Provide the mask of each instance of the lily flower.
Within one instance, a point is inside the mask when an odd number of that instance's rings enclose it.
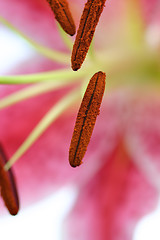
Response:
[[[90,240],[88,239],[128,240],[132,238],[135,226],[140,218],[154,209],[157,203],[160,189],[160,165],[159,161],[160,153],[159,143],[160,139],[160,103],[159,90],[160,68],[160,32],[159,28],[160,18],[160,6],[159,1],[139,0],[106,1],[105,7],[96,29],[93,42],[81,69],[76,72],[72,72],[70,59],[74,38],[69,37],[58,27],[51,10],[46,0],[11,0],[0,1],[0,22],[20,37],[26,40],[37,52],[27,61],[23,62],[5,76],[0,76],[0,109],[1,113],[0,124],[0,140],[9,158],[6,168],[13,168],[15,175],[20,199],[21,207],[43,198],[62,186],[71,183],[77,188],[78,194],[77,200],[65,223],[65,239]],[[81,100],[89,80],[98,71],[106,72],[106,90],[91,140],[81,166],[76,168],[71,168],[68,159],[70,142],[76,117]],[[77,29],[84,6],[85,1],[76,0],[74,1],[68,0],[69,6]]]

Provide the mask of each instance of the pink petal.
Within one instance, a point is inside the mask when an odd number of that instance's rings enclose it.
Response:
[[[155,189],[148,183],[144,177],[138,170],[133,163],[131,158],[126,151],[125,145],[120,140],[119,144],[108,157],[103,156],[106,162],[96,175],[92,178],[81,188],[74,208],[66,221],[65,227],[67,228],[64,239],[90,240],[89,239],[95,240],[99,239],[103,240],[127,240],[132,239],[132,236],[136,222],[145,214],[152,210],[156,204],[158,195]]]

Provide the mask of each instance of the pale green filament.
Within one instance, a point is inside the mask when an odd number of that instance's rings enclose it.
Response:
[[[59,24],[57,22],[58,29],[61,37],[64,43],[69,50],[72,50],[73,44],[73,40],[72,42],[71,37],[67,36],[69,35],[65,33],[65,32]]]
[[[69,84],[75,80],[76,79],[73,79],[69,81],[65,81],[61,79],[61,81],[51,82],[46,82],[33,85],[30,86],[18,91],[13,93],[6,97],[1,100],[0,101],[0,109],[2,109],[13,105],[17,103],[32,97],[34,97],[43,93],[47,92],[52,91],[59,88]]]
[[[14,154],[7,163],[4,168],[5,168],[6,171],[24,154],[34,143],[44,132],[63,112],[73,104],[73,102],[77,101],[80,96],[79,89],[78,90],[76,89],[68,94],[63,98],[56,104],[52,107],[48,113],[43,117],[39,123],[34,129],[28,137]]]
[[[88,54],[92,61],[96,60],[95,59],[95,55],[94,46],[94,39],[93,37],[91,44],[89,48]]]
[[[58,51],[53,50],[47,47],[45,47],[39,44],[26,36],[17,29],[14,26],[1,16],[0,17],[0,22],[1,22],[8,28],[13,32],[20,36],[21,37],[29,43],[36,51],[40,53],[44,56],[54,61],[59,62],[65,64],[70,64],[70,55],[62,53]]]
[[[39,82],[46,81],[57,81],[63,79],[70,81],[71,80],[80,78],[86,75],[90,69],[85,70],[81,71],[75,72],[70,69],[67,69],[63,70],[58,70],[46,72],[35,74],[20,75],[14,76],[0,76],[0,84],[26,84]]]

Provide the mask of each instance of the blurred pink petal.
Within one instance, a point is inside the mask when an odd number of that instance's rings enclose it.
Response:
[[[160,20],[159,13],[160,8],[160,4],[159,0],[151,0],[153,1],[145,0],[141,0],[142,11],[144,14],[145,20],[146,20],[148,24],[154,21],[158,21]]]
[[[64,239],[70,240],[74,239],[81,240],[86,240],[91,239],[95,240],[99,239],[103,240],[127,240],[132,239],[133,231],[138,220],[145,214],[152,210],[157,202],[157,192],[146,180],[133,163],[131,156],[126,152],[126,148],[122,141],[124,139],[120,139],[119,145],[114,150],[105,160],[105,163],[95,176],[88,181],[80,190],[76,203],[65,225],[66,230]]]

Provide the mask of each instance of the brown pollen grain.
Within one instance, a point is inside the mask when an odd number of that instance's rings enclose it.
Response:
[[[74,167],[78,166],[81,164],[91,137],[96,120],[97,116],[98,115],[100,111],[100,107],[105,88],[105,82],[106,74],[100,71],[96,73],[95,73],[91,79],[89,83],[83,98],[77,117],[72,137],[69,152],[69,161],[71,166]]]
[[[75,24],[70,11],[69,9],[67,0],[47,0],[54,14],[56,19],[59,23],[65,32],[72,36],[75,34],[76,30]]]
[[[79,26],[74,44],[72,52],[71,60],[72,68],[75,71],[77,71],[81,66],[85,58],[88,51],[97,25],[101,14],[103,10],[106,0],[88,0],[86,4],[85,5],[81,18]]]

